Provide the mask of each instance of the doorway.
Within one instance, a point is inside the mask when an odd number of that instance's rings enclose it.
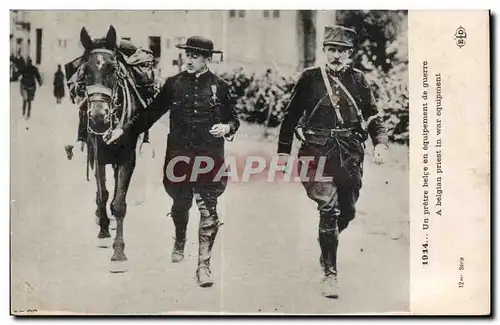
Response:
[[[157,36],[149,36],[149,48],[153,53],[154,59],[155,57],[155,61],[156,65],[159,61],[161,56],[161,37]]]
[[[36,63],[37,65],[41,64],[42,56],[42,30],[41,28],[37,28],[36,31]]]

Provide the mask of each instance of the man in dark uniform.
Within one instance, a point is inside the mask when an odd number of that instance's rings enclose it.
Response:
[[[22,109],[23,115],[26,119],[30,118],[32,103],[35,97],[37,85],[37,81],[40,86],[42,85],[42,80],[38,68],[32,64],[31,58],[28,58],[26,65],[21,72],[20,90],[23,101],[23,105]]]
[[[279,135],[278,153],[286,158],[291,152],[294,133],[302,143],[299,152],[299,170],[306,169],[307,178],[301,180],[309,198],[316,202],[320,217],[318,238],[321,251],[320,260],[325,276],[322,282],[323,294],[328,297],[337,297],[337,252],[339,233],[346,229],[349,223],[355,216],[355,207],[362,185],[362,167],[364,156],[364,141],[370,136],[373,142],[375,162],[382,163],[388,147],[388,137],[377,107],[373,94],[363,73],[352,67],[350,57],[353,51],[353,43],[356,31],[341,26],[325,27],[323,46],[326,62],[319,67],[310,68],[305,70],[295,86]],[[323,177],[331,177],[330,181],[318,180],[316,173],[323,160]],[[311,157],[311,162],[307,163],[304,157]]]
[[[198,284],[203,287],[210,287],[213,283],[210,267],[211,252],[220,223],[217,213],[217,198],[226,190],[227,176],[217,180],[211,172],[202,178],[197,178],[193,181],[191,176],[194,171],[193,160],[201,156],[213,158],[214,172],[223,167],[224,155],[224,138],[231,140],[240,124],[233,107],[233,103],[230,97],[228,84],[210,71],[207,66],[213,53],[223,53],[213,50],[213,42],[207,39],[195,36],[188,39],[186,44],[176,46],[185,50],[187,58],[186,70],[166,80],[159,94],[148,108],[140,113],[121,129],[115,129],[106,140],[109,145],[124,135],[141,133],[148,129],[163,115],[170,109],[170,132],[168,136],[163,181],[166,191],[173,199],[171,214],[175,226],[176,236],[172,256],[172,263],[183,261],[189,212],[194,197],[201,215],[199,227],[199,251],[198,268],[196,272]],[[184,158],[188,159],[183,163],[177,162]],[[184,180],[176,180],[185,176]]]

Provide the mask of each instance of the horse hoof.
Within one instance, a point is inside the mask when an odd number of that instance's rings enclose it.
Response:
[[[97,247],[102,248],[107,248],[111,247],[112,239],[113,238],[109,237],[107,238],[98,238],[98,242]]]
[[[129,264],[128,260],[124,260],[126,261],[111,261],[110,263],[110,267],[109,271],[112,273],[124,273],[128,272],[129,268]]]

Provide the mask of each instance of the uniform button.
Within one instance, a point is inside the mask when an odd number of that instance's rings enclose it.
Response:
[[[197,97],[197,94],[194,94],[194,97]]]
[[[197,113],[199,111],[195,110],[194,109],[194,113]]]
[[[199,102],[194,102],[195,105],[199,104],[197,103]]]
[[[337,90],[336,89],[335,94],[339,94],[339,91]]]
[[[189,97],[189,95],[186,95],[186,97]]]

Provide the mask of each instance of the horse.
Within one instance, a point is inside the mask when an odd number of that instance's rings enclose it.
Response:
[[[96,217],[100,228],[97,236],[100,243],[112,239],[109,229],[110,223],[106,208],[110,192],[106,188],[106,165],[112,165],[114,173],[114,189],[113,198],[110,205],[110,210],[116,221],[116,234],[112,244],[113,252],[110,271],[116,273],[127,271],[127,258],[125,252],[125,242],[123,234],[124,221],[127,211],[127,204],[126,199],[131,180],[136,164],[136,151],[139,135],[123,136],[120,142],[108,146],[102,138],[115,128],[123,126],[140,108],[145,106],[131,78],[123,64],[119,59],[116,31],[114,27],[110,26],[105,38],[93,40],[83,26],[80,33],[80,41],[85,50],[83,63],[84,99],[86,103],[86,121],[87,127],[86,138],[88,161],[94,170],[97,185],[96,198]],[[110,247],[105,244],[99,247]]]

